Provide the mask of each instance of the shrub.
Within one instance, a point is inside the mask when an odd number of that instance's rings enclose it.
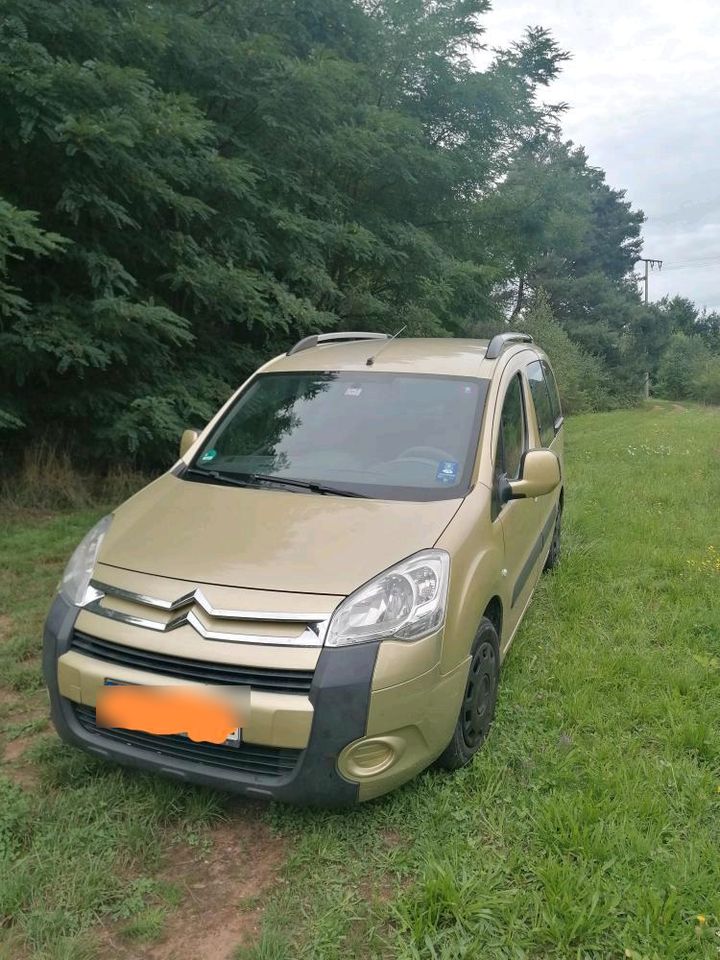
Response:
[[[676,333],[672,337],[661,359],[658,370],[657,393],[667,399],[678,400],[688,399],[711,404],[720,404],[720,356],[713,353],[701,337],[696,335],[689,336],[683,333]]]
[[[656,390],[659,395],[669,399],[679,400],[691,398],[692,384],[701,367],[710,356],[708,348],[700,338],[678,332],[673,335],[659,363]]]
[[[720,356],[711,356],[699,364],[690,386],[690,395],[692,399],[705,403],[720,405]]]
[[[522,331],[528,332],[549,357],[556,377],[563,407],[564,413],[578,413],[611,408],[618,405],[618,399],[611,394],[610,377],[603,360],[588,353],[570,337],[566,331],[554,318],[547,297],[540,291],[518,325]]]

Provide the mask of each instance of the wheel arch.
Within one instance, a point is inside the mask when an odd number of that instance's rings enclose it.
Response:
[[[483,617],[487,618],[493,625],[497,633],[499,642],[502,643],[503,607],[501,598],[497,595],[494,595],[487,604],[483,613]]]

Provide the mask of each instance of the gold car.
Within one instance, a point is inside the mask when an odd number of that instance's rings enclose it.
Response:
[[[55,727],[64,739],[107,759],[254,796],[321,805],[341,805],[377,797],[410,779],[434,761],[451,770],[469,762],[488,734],[495,707],[500,669],[541,572],[557,564],[563,503],[563,422],[555,381],[547,359],[526,334],[503,333],[488,341],[461,339],[390,339],[375,333],[335,333],[308,337],[252,375],[200,434],[185,431],[177,464],[91,529],[68,564],[45,626],[44,669]],[[188,731],[209,729],[202,705],[216,694],[238,704],[232,727],[204,741]],[[171,724],[162,714],[162,690],[197,695],[197,714]],[[142,686],[157,691],[159,717],[147,719],[156,696]],[[138,695],[112,691],[135,684]]]

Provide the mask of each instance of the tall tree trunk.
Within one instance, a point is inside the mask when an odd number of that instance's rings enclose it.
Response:
[[[510,320],[513,321],[519,314],[523,306],[524,300],[525,277],[522,274],[519,279],[516,302],[515,306],[511,314]]]

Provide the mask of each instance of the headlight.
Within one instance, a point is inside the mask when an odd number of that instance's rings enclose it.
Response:
[[[433,549],[422,551],[390,568],[370,581],[342,602],[335,611],[329,625],[325,643],[329,646],[341,646],[378,639],[417,640],[435,631],[444,622],[449,578],[450,557],[445,551]]]
[[[98,554],[103,540],[112,521],[112,516],[108,515],[102,519],[87,533],[73,553],[65,569],[59,588],[60,594],[73,605],[80,605],[83,600],[93,572]]]

